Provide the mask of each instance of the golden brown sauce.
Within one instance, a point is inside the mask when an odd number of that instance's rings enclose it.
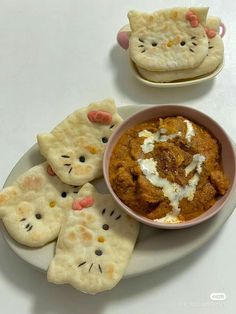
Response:
[[[188,130],[185,117],[170,117],[162,119],[153,119],[139,124],[129,129],[121,136],[112,153],[109,168],[110,181],[113,189],[120,199],[128,206],[135,211],[151,219],[160,219],[173,210],[169,198],[164,195],[162,188],[153,185],[147,178],[142,171],[138,162],[139,159],[153,158],[156,163],[156,168],[161,178],[166,178],[170,184],[175,183],[184,188],[193,177],[196,172],[195,168],[186,175],[185,168],[190,165],[195,154],[200,154],[204,156],[205,160],[203,164],[199,175],[199,179],[193,199],[183,198],[179,201],[179,205],[180,211],[178,217],[181,220],[190,220],[200,215],[210,208],[216,202],[218,195],[224,195],[229,187],[229,180],[225,177],[221,164],[221,159],[220,146],[216,139],[203,127],[190,121],[194,131],[194,135],[190,140],[186,137]],[[181,134],[162,142],[158,141],[154,143],[154,147],[152,151],[144,153],[141,146],[144,142],[145,137],[140,137],[139,133],[145,130],[155,133],[159,130],[164,128],[166,135],[177,134]]]

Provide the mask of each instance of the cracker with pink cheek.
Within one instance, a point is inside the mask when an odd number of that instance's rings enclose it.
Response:
[[[0,193],[0,216],[9,234],[18,242],[27,246],[34,247],[40,247],[57,238],[65,212],[69,209],[79,189],[62,183],[57,177],[48,171],[48,165],[46,162],[30,169],[19,177],[14,184],[3,189]]]
[[[201,63],[208,53],[208,39],[205,32],[206,19],[208,8],[173,8],[157,11],[151,14],[132,11],[128,13],[131,31],[129,42],[129,52],[131,58],[137,66],[149,71],[170,71],[187,69],[196,67]]]
[[[82,185],[95,179],[102,176],[102,163],[104,150],[109,138],[113,132],[122,121],[117,111],[114,101],[109,98],[100,102],[96,102],[92,103],[87,107],[76,111],[70,115],[49,133],[45,134],[38,134],[37,139],[41,154],[47,159],[52,169],[61,180],[63,182],[72,185]]]
[[[120,280],[123,276],[126,269],[134,247],[139,231],[139,223],[126,215],[111,196],[98,193],[94,187],[88,183],[81,188],[76,199],[73,203],[72,208],[67,214],[62,226],[58,240],[55,255],[49,267],[47,276],[49,281],[58,284],[68,283],[85,293],[95,294],[102,291],[112,289]]]
[[[219,33],[219,27],[222,21],[217,17],[210,17],[207,19],[206,30],[208,38],[208,54],[200,65],[194,68],[182,70],[162,72],[163,71],[149,71],[138,66],[137,67],[138,71],[142,76],[150,81],[157,82],[170,82],[182,79],[194,78],[209,73],[213,72],[219,65],[223,61],[224,53],[224,48],[223,41]],[[196,43],[194,38],[191,42],[195,45],[197,45],[197,41]]]

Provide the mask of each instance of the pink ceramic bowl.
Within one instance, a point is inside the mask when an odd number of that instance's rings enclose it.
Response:
[[[104,178],[110,192],[119,205],[131,216],[135,219],[150,226],[166,229],[179,229],[193,226],[205,221],[217,214],[227,203],[227,201],[231,198],[233,193],[236,193],[236,156],[234,143],[232,141],[221,126],[211,118],[205,114],[192,108],[184,106],[174,105],[158,105],[138,112],[127,119],[120,125],[110,138],[105,151],[103,165]],[[221,144],[222,150],[222,161],[224,172],[230,181],[230,187],[226,194],[220,198],[212,207],[203,214],[191,220],[180,223],[163,223],[154,221],[138,214],[122,202],[112,189],[109,179],[109,165],[110,159],[113,149],[120,137],[126,130],[135,125],[153,118],[158,117],[176,116],[178,115],[182,115],[190,120],[207,128]]]

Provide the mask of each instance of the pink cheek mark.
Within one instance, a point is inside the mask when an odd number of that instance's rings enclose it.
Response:
[[[216,32],[214,29],[205,28],[205,31],[209,39],[210,38],[211,39],[215,37],[217,33]]]
[[[53,170],[49,164],[47,167],[47,171],[48,175],[53,176],[55,176],[56,175],[54,171]]]
[[[72,209],[75,210],[82,210],[83,209],[81,205],[80,206],[80,201],[78,200],[74,200],[72,204]]]
[[[187,13],[185,17],[186,17],[186,18],[190,23],[193,28],[197,27],[199,25],[199,21],[198,16],[191,11],[187,12]]]
[[[120,46],[124,49],[127,50],[129,47],[129,39],[128,32],[122,31],[118,33],[117,36],[117,41]]]
[[[74,200],[72,204],[72,209],[75,210],[84,210],[82,209],[90,207],[94,204],[94,200],[91,196],[87,196],[89,197],[86,197],[81,200]]]
[[[189,11],[185,14],[187,15],[185,16],[187,20],[191,20],[190,19],[192,16],[193,15],[195,14],[191,11]]]
[[[90,207],[94,204],[94,200],[91,196],[87,196],[89,197],[86,197],[80,201],[80,205],[85,208]]]
[[[192,27],[194,28],[198,26],[199,24],[200,23],[196,20],[194,20],[190,22]]]
[[[93,110],[95,111],[90,111],[87,115],[89,120],[92,122],[98,123],[102,124],[107,125],[111,124],[112,120],[112,114],[109,112],[97,110]]]

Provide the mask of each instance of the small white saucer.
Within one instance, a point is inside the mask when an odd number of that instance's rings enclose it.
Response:
[[[163,88],[178,87],[188,86],[205,82],[212,79],[217,75],[219,74],[222,69],[224,65],[224,61],[223,60],[216,69],[212,72],[208,73],[208,74],[193,78],[189,79],[181,80],[170,82],[165,82],[159,83],[150,81],[142,77],[138,71],[134,63],[131,59],[129,59],[133,75],[140,81],[144,84],[153,87]]]

